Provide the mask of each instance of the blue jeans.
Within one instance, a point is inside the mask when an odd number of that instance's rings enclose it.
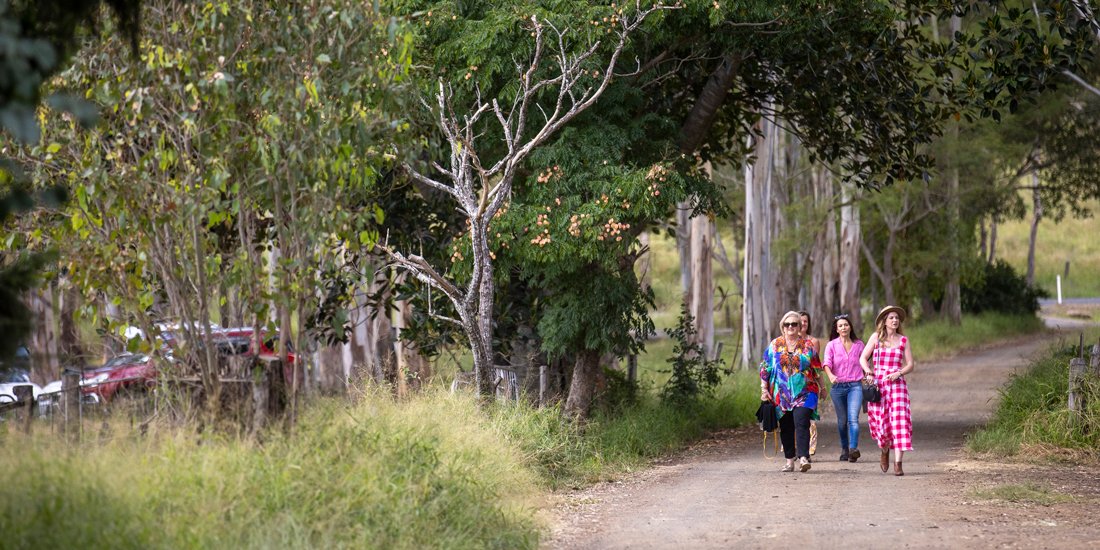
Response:
[[[837,419],[838,433],[843,451],[853,448],[858,448],[859,426],[859,415],[862,402],[862,385],[860,381],[840,382],[832,385],[831,396]]]

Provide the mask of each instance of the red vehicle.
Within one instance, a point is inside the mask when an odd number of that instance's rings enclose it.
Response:
[[[81,382],[82,393],[98,395],[101,401],[110,401],[119,391],[128,390],[142,390],[152,387],[155,383],[157,373],[152,356],[144,354],[124,353],[109,360],[102,366],[84,371]]]
[[[154,387],[158,376],[156,362],[152,356],[145,354],[124,353],[111,359],[102,366],[84,371],[82,384],[84,394],[96,394],[104,402],[111,400],[120,390],[142,390]],[[253,349],[253,330],[250,326],[239,328],[215,328],[207,335],[206,340],[215,347],[218,354],[224,357],[244,357],[257,356],[262,359],[275,360],[278,356],[274,349],[277,345],[277,338],[266,338],[261,340],[258,354]],[[164,361],[171,364],[176,362],[172,352],[180,345],[180,340],[175,333],[161,333],[165,344]],[[287,380],[291,380],[294,374],[295,354],[290,351],[284,371]]]

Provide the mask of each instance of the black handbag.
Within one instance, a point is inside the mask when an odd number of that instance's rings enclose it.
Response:
[[[756,413],[756,416],[760,429],[765,432],[770,432],[775,431],[778,427],[778,422],[775,405],[769,401],[762,401]]]
[[[867,403],[879,403],[881,399],[881,393],[877,385],[873,383],[864,383],[862,387],[863,402]]]

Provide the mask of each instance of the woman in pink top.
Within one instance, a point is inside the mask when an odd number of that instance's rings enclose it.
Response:
[[[826,346],[823,358],[824,369],[832,385],[831,394],[837,420],[837,426],[842,450],[839,460],[855,463],[861,455],[858,449],[859,425],[859,413],[862,403],[862,382],[864,375],[859,362],[865,344],[855,336],[848,314],[841,314],[834,317],[830,335],[831,339]]]
[[[885,474],[889,469],[889,450],[894,449],[894,473],[898,476],[904,475],[902,467],[903,452],[912,450],[912,425],[909,392],[905,376],[913,371],[914,363],[908,340],[902,333],[901,325],[905,318],[905,310],[896,306],[887,306],[880,311],[876,318],[876,331],[870,338],[860,358],[861,366],[865,373],[872,373],[881,393],[880,403],[868,403],[868,417],[871,434],[881,448],[880,467]]]

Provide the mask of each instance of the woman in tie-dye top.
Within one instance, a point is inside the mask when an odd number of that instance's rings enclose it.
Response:
[[[804,472],[810,470],[809,453],[809,428],[811,418],[817,419],[816,409],[818,402],[818,377],[816,371],[820,366],[815,347],[811,339],[801,337],[801,319],[798,312],[791,311],[781,316],[780,327],[783,335],[771,342],[765,351],[760,370],[761,384],[761,399],[775,404],[780,426],[780,438],[783,444],[786,463],[782,471],[789,472],[794,470],[794,458],[798,458],[800,471]]]

